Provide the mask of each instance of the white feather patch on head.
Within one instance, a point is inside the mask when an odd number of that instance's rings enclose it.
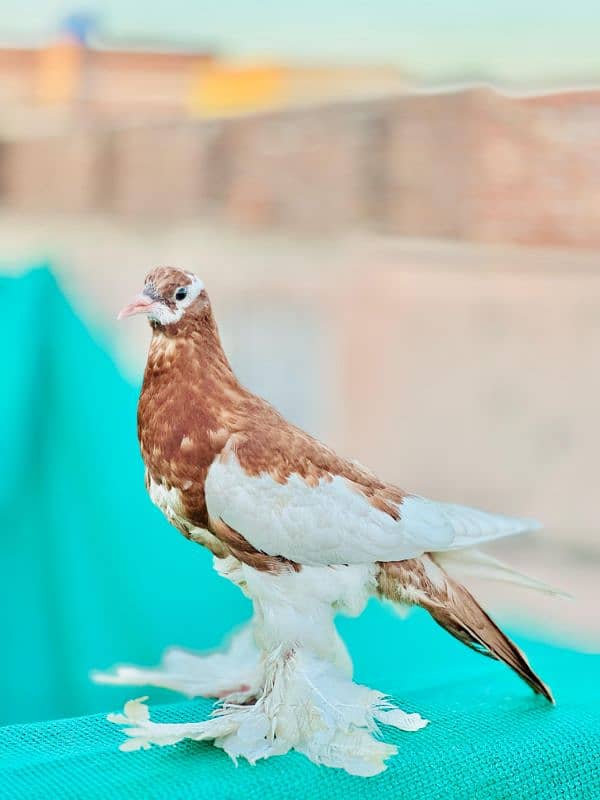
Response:
[[[194,302],[205,287],[202,280],[192,273],[187,272],[185,273],[190,279],[191,283],[185,286],[187,290],[187,294],[185,298],[178,301],[173,299],[176,304],[175,310],[159,302],[148,314],[149,319],[163,325],[169,325],[180,321],[184,314],[186,309]]]
[[[203,281],[197,276],[193,273],[189,272],[184,273],[190,278],[191,284],[189,290],[189,294],[193,294],[194,300],[198,295],[205,287]]]

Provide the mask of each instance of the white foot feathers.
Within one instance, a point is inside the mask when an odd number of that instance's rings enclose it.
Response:
[[[316,763],[343,769],[354,775],[371,776],[385,770],[385,760],[397,752],[397,748],[378,739],[380,722],[404,731],[417,731],[428,723],[417,714],[408,714],[391,704],[382,693],[354,683],[332,664],[317,658],[308,652],[279,648],[255,666],[253,679],[245,682],[250,689],[226,696],[208,721],[182,724],[164,724],[152,722],[143,697],[125,704],[124,714],[109,714],[109,721],[125,726],[124,733],[129,737],[121,746],[122,751],[174,744],[182,739],[211,740],[235,761],[241,756],[253,763],[262,758],[283,754],[294,748]],[[146,675],[152,684],[178,689],[188,695],[205,693],[206,684],[199,677],[200,662],[215,664],[214,659],[232,657],[237,640],[226,655],[202,657],[194,656],[187,666],[193,669],[186,674],[181,660],[177,660],[177,670],[170,674],[168,668],[172,663],[166,659],[159,671],[122,668],[109,680],[102,678],[105,682],[123,683],[131,676],[138,685]],[[226,671],[229,685],[240,684],[240,674],[247,675],[247,659],[243,664],[238,661],[237,677],[232,682],[231,661]],[[238,653],[246,652],[240,645]]]
[[[190,698],[203,697],[224,698],[234,693],[247,693],[259,687],[259,653],[256,647],[250,625],[243,629],[232,638],[229,647],[224,651],[203,656],[183,649],[174,647],[166,651],[159,667],[155,669],[148,669],[125,665],[117,667],[111,672],[92,672],[92,679],[98,683],[123,685],[152,686],[173,690],[181,693]]]

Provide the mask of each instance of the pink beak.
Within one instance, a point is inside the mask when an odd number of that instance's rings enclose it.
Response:
[[[123,308],[118,315],[118,320],[140,313],[147,313],[155,303],[153,299],[144,293],[140,293],[134,298],[132,302]]]

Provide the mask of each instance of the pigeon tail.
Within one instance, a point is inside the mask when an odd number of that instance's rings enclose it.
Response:
[[[535,693],[543,695],[551,704],[555,703],[551,690],[532,669],[525,655],[516,644],[509,639],[483,609],[474,597],[463,585],[455,581],[430,555],[426,554],[419,558],[407,561],[382,563],[378,580],[379,592],[390,600],[424,607],[436,622],[458,640],[480,654],[502,661],[518,674],[531,688]]]

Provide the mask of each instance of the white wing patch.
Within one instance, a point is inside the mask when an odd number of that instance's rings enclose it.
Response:
[[[354,490],[343,477],[335,476],[311,488],[298,474],[292,473],[285,484],[280,484],[266,473],[256,476],[247,475],[232,452],[224,459],[213,462],[206,478],[205,493],[209,517],[223,520],[256,548],[270,555],[280,555],[306,565],[331,564],[359,564],[412,558],[428,551],[441,551],[475,544],[485,540],[529,530],[534,526],[528,521],[511,519],[457,506],[432,502],[419,497],[406,497],[398,509],[401,516],[398,520],[372,506],[362,494]]]

